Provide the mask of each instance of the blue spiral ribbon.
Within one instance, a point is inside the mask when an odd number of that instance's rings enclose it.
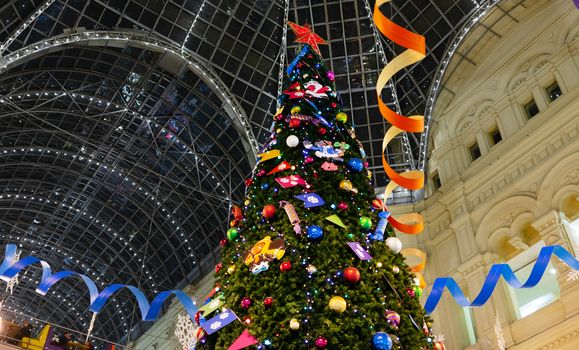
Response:
[[[479,293],[475,299],[471,302],[467,299],[455,280],[450,277],[442,277],[436,279],[424,307],[427,314],[431,313],[436,307],[441,298],[445,288],[448,288],[450,293],[458,304],[463,307],[479,307],[486,303],[491,296],[501,276],[504,277],[505,281],[513,288],[531,288],[536,286],[541,280],[550,261],[552,255],[554,255],[573,269],[579,270],[579,261],[570,253],[561,246],[557,245],[553,246],[546,246],[542,248],[529,277],[524,284],[518,280],[514,273],[508,264],[496,264],[492,266]]]
[[[46,262],[34,256],[28,256],[12,263],[16,254],[17,246],[9,243],[6,247],[4,260],[0,266],[0,279],[7,282],[23,270],[34,264],[40,264],[42,268],[42,275],[41,280],[36,290],[37,293],[43,296],[47,294],[50,288],[63,279],[71,277],[80,277],[85,284],[88,290],[90,298],[90,302],[89,311],[96,313],[100,312],[105,305],[109,298],[122,289],[126,289],[133,294],[137,301],[142,317],[143,321],[152,321],[158,318],[162,306],[167,299],[173,295],[181,302],[191,319],[194,320],[198,310],[193,301],[185,292],[178,290],[173,290],[160,292],[153,300],[151,305],[143,292],[136,287],[130,285],[118,284],[113,284],[106,286],[103,290],[99,292],[95,282],[89,277],[76,272],[66,270],[57,272],[53,274],[50,265]]]

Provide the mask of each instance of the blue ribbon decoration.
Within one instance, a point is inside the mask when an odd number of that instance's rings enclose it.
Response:
[[[53,274],[50,265],[46,262],[34,256],[27,256],[17,261],[12,264],[17,251],[17,246],[13,244],[8,244],[5,248],[5,254],[4,259],[0,267],[0,279],[6,282],[10,281],[14,277],[23,270],[32,265],[36,264],[40,264],[42,268],[42,275],[41,280],[36,290],[37,293],[43,296],[47,294],[50,288],[63,279],[70,277],[80,277],[87,287],[90,299],[89,311],[96,313],[100,312],[112,295],[124,288],[128,289],[136,298],[142,317],[143,321],[152,321],[158,318],[163,304],[170,296],[174,295],[182,303],[190,318],[194,321],[198,310],[193,301],[185,292],[178,290],[173,290],[160,292],[153,300],[154,301],[150,304],[144,293],[134,286],[121,284],[111,284],[99,292],[95,282],[89,277],[73,271],[65,270]]]
[[[445,288],[448,288],[450,293],[458,304],[463,307],[479,307],[486,303],[491,296],[501,276],[504,277],[505,281],[513,288],[531,288],[537,285],[540,281],[550,261],[552,255],[556,256],[562,261],[575,270],[579,270],[579,261],[570,253],[561,246],[556,245],[554,246],[545,246],[541,250],[529,277],[524,284],[519,281],[508,264],[496,264],[492,266],[479,293],[475,299],[470,303],[454,279],[450,277],[441,277],[436,279],[424,307],[427,314],[429,314],[434,310],[441,298]]]
[[[293,71],[295,67],[298,63],[301,58],[308,52],[309,48],[309,46],[308,45],[304,45],[302,48],[302,50],[300,52],[288,66],[286,70],[287,75],[290,75]]]

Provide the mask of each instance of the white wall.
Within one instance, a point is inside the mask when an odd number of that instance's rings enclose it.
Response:
[[[491,265],[518,257],[535,243],[560,244],[571,250],[565,227],[567,219],[579,216],[579,15],[571,1],[555,0],[520,9],[522,16],[481,51],[471,57],[476,64],[467,72],[456,70],[451,73],[462,77],[445,77],[454,94],[444,96],[445,104],[435,109],[429,168],[430,173],[438,172],[443,186],[434,190],[432,183],[427,184],[427,199],[413,208],[422,210],[427,227],[416,243],[427,250],[428,260],[426,275],[428,282],[439,276],[453,276],[469,296],[476,297]],[[477,343],[470,347],[462,311],[447,293],[433,314],[436,332],[445,334],[447,349],[498,349],[494,328],[497,311],[508,349],[579,349],[579,283],[566,281],[567,266],[556,262],[561,297],[556,302],[522,319],[517,319],[512,300],[506,285],[502,283],[485,306],[473,310]],[[545,88],[556,80],[564,95],[550,103]],[[522,106],[533,97],[540,111],[535,117],[528,119]],[[483,155],[475,161],[471,159],[468,147],[476,140]],[[495,126],[501,131],[502,141],[494,146],[488,134]],[[462,46],[473,45],[467,36]]]

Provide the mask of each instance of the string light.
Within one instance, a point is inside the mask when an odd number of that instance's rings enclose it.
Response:
[[[458,34],[454,37],[443,57],[438,69],[433,78],[433,83],[428,94],[428,98],[426,102],[425,115],[425,127],[421,139],[418,166],[419,170],[424,171],[426,165],[428,146],[428,138],[433,109],[441,87],[442,79],[452,57],[460,44],[471,30],[480,22],[481,18],[487,14],[489,10],[493,8],[501,0],[493,0],[485,1],[480,4],[476,1],[472,0],[476,7],[470,20],[464,22],[463,26],[457,31]]]
[[[149,50],[154,49],[173,54],[185,62],[198,76],[203,77],[203,81],[209,84],[213,91],[219,94],[226,101],[225,110],[233,123],[237,128],[241,123],[241,134],[245,134],[246,138],[242,138],[242,142],[248,142],[247,149],[253,157],[247,157],[251,160],[257,157],[258,144],[252,130],[249,120],[242,107],[226,85],[221,80],[211,67],[201,61],[194,55],[188,52],[181,52],[180,48],[173,44],[152,36],[137,32],[93,31],[67,33],[49,38],[13,52],[6,56],[0,63],[0,73],[25,58],[51,49],[58,46],[94,41],[108,41],[135,42],[145,46]]]

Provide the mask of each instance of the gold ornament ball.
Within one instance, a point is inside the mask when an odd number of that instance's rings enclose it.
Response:
[[[339,296],[335,296],[330,299],[329,304],[330,309],[339,313],[343,313],[346,310],[347,304],[344,298]]]
[[[232,274],[235,273],[236,269],[236,266],[234,265],[232,265],[228,267],[227,272],[228,274]]]
[[[289,326],[291,330],[298,330],[300,327],[300,322],[296,319],[294,318],[290,320]]]
[[[301,107],[299,106],[295,106],[291,108],[290,113],[293,114],[299,113],[301,111]]]
[[[348,116],[343,112],[338,112],[336,116],[336,120],[339,122],[344,123],[348,120]]]
[[[244,205],[247,206],[252,202],[248,199],[247,198],[244,202]]]
[[[393,266],[392,269],[393,273],[398,274],[400,271],[399,267],[397,266]]]
[[[339,185],[340,188],[347,191],[351,191],[353,187],[351,181],[347,180],[342,180]]]
[[[281,128],[277,128],[276,131],[277,135],[278,134],[282,132],[282,129]]]

